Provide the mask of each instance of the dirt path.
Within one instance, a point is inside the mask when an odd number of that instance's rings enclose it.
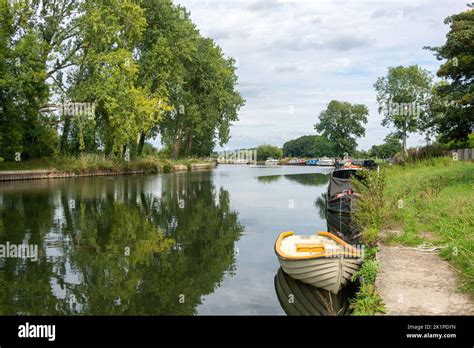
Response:
[[[419,251],[411,248],[380,245],[380,250],[377,255],[380,265],[376,283],[379,292],[386,306],[387,314],[392,315],[474,315],[474,301],[467,295],[457,290],[458,278],[456,271],[447,262],[443,260],[434,252]]]

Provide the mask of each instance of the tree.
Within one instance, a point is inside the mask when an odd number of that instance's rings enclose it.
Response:
[[[329,141],[325,137],[316,135],[307,135],[291,140],[287,142],[283,145],[283,157],[314,157],[333,156],[333,150],[331,145]]]
[[[49,92],[46,82],[47,74],[47,64],[41,57],[45,49],[39,29],[30,24],[32,16],[32,8],[28,7],[27,2],[17,2],[11,3],[2,0],[0,4],[0,16],[2,20],[0,24],[0,156],[8,160],[15,159],[16,153],[20,153],[22,159],[52,155],[57,141],[57,134],[51,124],[38,111],[48,98]]]
[[[173,158],[194,155],[210,155],[217,141],[221,146],[229,141],[229,128],[231,123],[238,120],[237,112],[245,101],[236,90],[237,79],[234,60],[224,58],[222,51],[211,39],[202,37],[190,19],[184,7],[174,4],[170,0],[160,1],[148,0],[143,2],[148,25],[145,31],[143,42],[139,45],[140,57],[140,80],[149,87],[151,91],[166,88],[165,92],[172,107],[164,116],[155,132],[160,131],[162,142],[169,148]]]
[[[283,153],[281,149],[275,146],[270,145],[266,144],[264,144],[257,147],[257,160],[259,161],[263,161],[270,157],[277,159],[281,158]]]
[[[364,126],[367,122],[368,109],[365,105],[359,104],[352,104],[347,102],[332,100],[328,105],[327,109],[322,111],[319,116],[319,121],[315,124],[314,129],[328,139],[334,150],[335,156],[342,156],[345,152],[350,153],[356,149],[357,145],[356,138],[366,135]]]
[[[404,159],[407,155],[407,142],[408,134],[423,130],[423,121],[427,116],[428,108],[431,102],[432,90],[432,78],[429,72],[416,65],[406,67],[400,66],[394,67],[390,67],[386,76],[378,78],[374,85],[377,95],[377,101],[379,105],[379,111],[384,117],[382,121],[382,126],[394,126],[396,130],[394,134],[402,140],[403,152]]]
[[[391,158],[401,151],[402,146],[397,135],[390,134],[385,137],[383,144],[379,145],[373,145],[369,151],[369,157],[387,158]]]
[[[450,30],[447,35],[446,43],[439,47],[424,47],[435,52],[437,60],[446,60],[437,71],[437,76],[445,79],[435,87],[436,102],[432,106],[432,116],[430,124],[441,136],[440,140],[447,142],[451,140],[460,141],[466,141],[469,134],[473,131],[474,123],[474,48],[474,5],[470,4],[470,9],[463,12],[446,18],[444,23],[450,25]]]

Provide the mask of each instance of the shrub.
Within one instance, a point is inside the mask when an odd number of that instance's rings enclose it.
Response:
[[[170,161],[166,160],[164,162],[163,160],[162,168],[162,172],[165,173],[171,173],[172,169],[172,165]]]

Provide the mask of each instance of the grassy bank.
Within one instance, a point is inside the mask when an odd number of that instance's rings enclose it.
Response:
[[[193,164],[204,163],[209,163],[204,160],[193,158],[173,161],[152,156],[134,159],[127,161],[122,158],[116,158],[108,159],[103,156],[88,154],[77,157],[54,157],[28,161],[10,162],[0,162],[0,171],[28,170],[43,169],[54,169],[61,172],[77,173],[112,172],[117,173],[121,172],[140,171],[147,173],[156,173],[161,172],[168,173],[173,171],[178,166],[186,166],[187,170],[191,170]]]
[[[440,248],[442,257],[449,261],[460,274],[461,281],[460,288],[474,295],[474,162],[460,161],[454,161],[450,158],[438,158],[401,166],[392,166],[387,168],[386,173],[387,184],[384,196],[387,203],[383,229],[388,232],[384,238],[384,242],[391,244],[399,244],[409,246],[418,246],[423,243],[430,243]]]
[[[362,231],[362,241],[368,248],[361,268],[355,276],[361,283],[360,289],[352,303],[355,315],[372,315],[384,312],[382,301],[375,287],[375,280],[377,276],[378,264],[376,260],[377,242],[381,239],[387,244],[415,247],[435,247],[441,250],[440,255],[448,261],[458,271],[461,280],[460,289],[474,295],[474,162],[454,161],[449,157],[429,159],[408,164],[383,167],[379,176],[372,172],[368,185],[364,187],[355,182],[358,191],[362,193],[358,210],[354,217]]]

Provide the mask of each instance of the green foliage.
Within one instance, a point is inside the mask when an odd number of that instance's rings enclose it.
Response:
[[[367,123],[368,109],[365,105],[359,104],[351,104],[347,102],[332,100],[329,104],[326,110],[322,111],[319,116],[319,120],[314,127],[319,132],[330,142],[334,155],[342,157],[345,152],[351,153],[356,149],[357,145],[356,138],[366,135],[364,125]]]
[[[375,283],[376,278],[379,266],[379,262],[373,259],[368,259],[370,260],[365,260],[364,262],[358,271],[353,275],[352,280],[353,281],[358,280],[356,279],[360,278],[362,283]]]
[[[446,156],[450,154],[450,152],[445,145],[437,143],[432,144],[417,148],[412,148],[408,149],[408,155],[407,160],[411,162],[415,162],[417,161],[429,159],[429,158],[442,157]]]
[[[7,160],[13,160],[16,152],[20,152],[23,159],[51,156],[59,151],[63,155],[78,155],[82,153],[102,153],[106,155],[122,156],[127,152],[133,157],[142,155],[146,140],[160,135],[172,156],[208,155],[217,143],[222,145],[228,141],[230,124],[237,120],[237,112],[244,102],[236,89],[237,81],[234,59],[225,57],[220,48],[210,39],[202,37],[183,7],[166,0],[157,2],[153,0],[131,1],[112,0],[105,2],[65,0],[0,2],[0,91],[0,155]],[[51,101],[91,103],[95,105],[95,113],[91,115],[46,112],[44,106]]]
[[[334,156],[333,150],[331,144],[327,139],[322,136],[314,135],[307,135],[291,140],[287,142],[283,145],[283,157],[323,157],[325,156],[330,157]]]
[[[385,307],[382,300],[380,296],[377,292],[374,284],[370,283],[362,283],[359,291],[355,299],[351,301],[351,306],[353,309],[352,315],[359,316],[369,316],[386,313]]]
[[[382,126],[393,126],[397,131],[392,134],[402,140],[402,147],[404,158],[406,157],[407,145],[407,138],[409,133],[418,131],[426,127],[429,122],[427,120],[429,116],[428,110],[432,97],[432,75],[426,70],[416,65],[406,67],[400,66],[388,68],[388,72],[386,76],[378,78],[374,85],[377,95],[377,101],[379,105],[379,111],[384,117],[382,121]]]
[[[354,177],[351,179],[354,190],[360,194],[360,196],[356,202],[356,209],[353,214],[354,220],[355,222],[363,232],[362,234],[362,238],[367,245],[372,247],[376,244],[379,230],[383,225],[386,212],[384,192],[386,184],[385,174],[383,170],[379,173],[376,171],[367,171],[362,174],[360,179]]]
[[[170,161],[166,160],[165,159],[162,165],[161,170],[164,173],[171,173],[172,169],[172,163]]]
[[[402,147],[399,137],[392,134],[390,134],[385,137],[383,144],[379,145],[373,145],[369,151],[369,157],[375,157],[384,159],[388,158],[392,158],[401,151]]]
[[[267,160],[267,158],[271,157],[275,159],[278,159],[282,157],[283,153],[283,151],[279,148],[278,147],[266,144],[264,144],[257,147],[257,160],[259,161],[263,161]]]
[[[141,155],[144,156],[151,156],[158,157],[159,151],[158,149],[151,144],[149,143],[145,143],[142,149],[142,151]]]
[[[472,130],[471,128],[474,124],[474,86],[472,82],[474,75],[474,51],[472,47],[474,40],[474,10],[472,6],[465,11],[446,18],[444,23],[450,25],[450,30],[446,36],[446,43],[439,47],[425,47],[435,52],[437,60],[445,60],[438,70],[437,75],[445,80],[436,85],[434,90],[435,98],[432,107],[431,125],[440,135],[442,141],[465,141]]]

